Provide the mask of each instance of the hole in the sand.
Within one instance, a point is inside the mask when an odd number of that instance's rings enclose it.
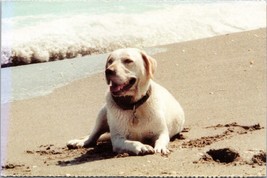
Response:
[[[229,163],[233,162],[238,158],[240,157],[239,153],[231,149],[227,148],[222,148],[224,149],[212,149],[207,152],[207,154],[211,156],[214,161],[224,163]]]

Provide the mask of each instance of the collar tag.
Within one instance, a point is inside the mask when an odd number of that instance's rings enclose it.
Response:
[[[137,125],[139,121],[139,120],[136,113],[136,107],[134,104],[133,111],[133,116],[132,121],[132,125]]]

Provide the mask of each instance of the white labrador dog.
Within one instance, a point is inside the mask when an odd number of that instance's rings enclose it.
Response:
[[[144,52],[137,49],[129,48],[124,49],[119,49],[111,53],[107,59],[105,73],[109,89],[106,95],[106,103],[98,114],[95,127],[90,135],[82,139],[71,140],[67,144],[68,148],[90,147],[95,146],[101,135],[108,132],[110,135],[113,151],[119,153],[126,152],[138,155],[151,154],[158,152],[164,154],[169,154],[168,145],[170,138],[182,131],[184,123],[184,112],[180,105],[170,93],[164,88],[152,80],[153,75],[157,65],[156,60],[149,56]]]

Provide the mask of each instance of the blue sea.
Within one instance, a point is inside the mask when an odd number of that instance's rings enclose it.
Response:
[[[210,37],[236,32],[251,30],[266,27],[266,1],[249,1],[183,0],[77,0],[7,0],[1,2],[2,13],[1,36],[1,66],[6,68],[1,68],[1,103],[6,103],[11,101],[33,97],[49,93],[55,88],[69,82],[89,75],[102,69],[106,53],[118,48],[131,47],[146,49],[150,54],[156,51],[161,51],[166,49],[157,46],[174,43]],[[7,67],[20,64],[31,64],[21,66]],[[38,64],[31,63],[45,62]]]
[[[128,47],[136,47],[140,48],[149,47],[203,38],[229,33],[266,27],[266,1],[225,1],[207,0],[205,1],[189,0],[92,0],[9,0],[7,1],[2,1],[1,62],[2,67],[6,66],[59,60],[109,52],[117,48]]]

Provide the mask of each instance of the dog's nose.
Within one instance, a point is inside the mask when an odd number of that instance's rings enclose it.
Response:
[[[107,68],[105,71],[106,76],[109,76],[116,75],[116,70],[114,69]]]

